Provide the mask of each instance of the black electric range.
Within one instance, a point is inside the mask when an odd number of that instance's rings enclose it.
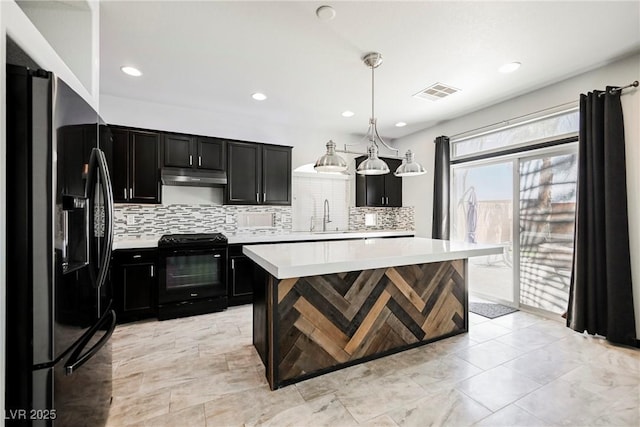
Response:
[[[228,242],[226,236],[220,233],[211,234],[174,234],[162,236],[158,242],[159,282],[158,295],[158,318],[162,320],[212,312],[226,309],[228,305],[228,297],[227,276]]]

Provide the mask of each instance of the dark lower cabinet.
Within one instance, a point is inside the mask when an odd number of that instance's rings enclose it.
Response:
[[[242,254],[242,245],[229,245],[228,278],[228,295],[229,305],[237,305],[249,303],[253,302],[253,294],[256,271],[255,264],[249,258]]]
[[[124,322],[157,316],[157,289],[158,285],[156,276],[157,266],[157,249],[137,249],[135,250],[120,250],[114,251],[112,260],[111,277],[114,295],[114,307],[116,311],[118,320]]]

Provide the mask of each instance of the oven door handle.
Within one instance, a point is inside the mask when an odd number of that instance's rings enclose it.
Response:
[[[226,247],[225,249],[216,248],[218,249],[176,249],[174,248],[169,250],[161,250],[161,254],[163,254],[166,256],[174,256],[175,254],[182,255],[180,254],[189,255],[196,255],[200,254],[204,255],[213,254],[217,257],[219,256],[223,256],[226,251]]]

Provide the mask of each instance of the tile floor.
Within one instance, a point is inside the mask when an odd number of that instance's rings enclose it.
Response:
[[[315,378],[274,391],[269,390],[261,362],[251,343],[251,309],[250,305],[227,309],[223,312],[168,321],[148,321],[118,326],[113,336],[114,374],[113,399],[108,426],[248,426],[263,425],[286,426],[511,426],[640,426],[640,350],[612,346],[604,340],[577,334],[559,322],[523,312],[518,312],[492,320],[471,313],[469,333]]]

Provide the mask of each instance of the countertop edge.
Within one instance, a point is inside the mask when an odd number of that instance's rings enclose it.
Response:
[[[356,231],[328,233],[293,232],[285,234],[259,235],[250,235],[232,236],[228,237],[228,244],[266,244],[280,242],[315,241],[328,240],[340,240],[370,238],[387,237],[409,237],[415,235],[415,231],[410,230],[396,231],[385,230],[381,231]],[[147,239],[143,238],[137,239],[122,240],[114,242],[112,246],[113,250],[157,248],[157,242],[159,238]]]
[[[392,267],[464,259],[476,256],[495,255],[503,252],[503,246],[487,246],[446,252],[428,253],[423,253],[407,256],[396,256],[392,255],[384,258],[364,259],[316,264],[281,267],[272,263],[253,251],[251,246],[245,246],[242,253],[251,259],[277,279],[284,279],[298,277],[303,277],[343,272]]]

